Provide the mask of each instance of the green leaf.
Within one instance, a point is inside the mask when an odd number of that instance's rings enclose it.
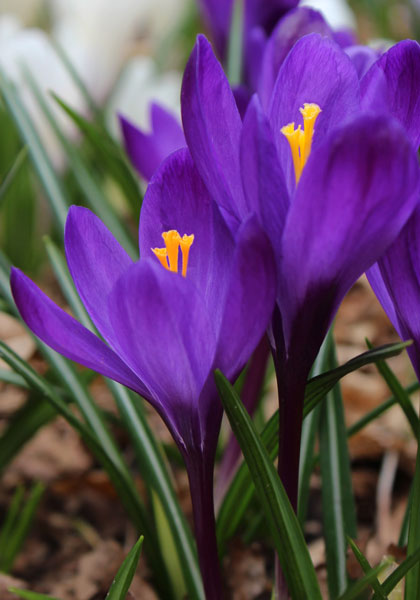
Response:
[[[224,497],[217,516],[216,528],[220,555],[224,553],[226,546],[226,541],[234,535],[255,493],[248,467],[244,461],[238,469]],[[338,368],[313,378],[309,380],[306,388],[304,414],[305,419],[310,413],[333,387],[341,377],[369,363],[382,358],[398,354],[406,347],[407,343],[399,343],[380,347],[354,358]],[[261,439],[272,461],[277,456],[278,446],[278,410],[267,423],[261,434]]]
[[[381,587],[383,595],[387,597],[394,589],[403,578],[413,567],[417,566],[420,561],[420,547],[418,547],[415,552],[411,554],[386,578]],[[374,598],[374,600],[378,599],[380,600],[379,596]]]
[[[367,574],[371,571],[372,568],[367,559],[364,555],[360,550],[354,541],[348,536],[347,540],[350,546],[355,557],[359,563],[364,573]],[[373,578],[371,582],[371,586],[375,592],[377,600],[387,600],[387,597],[380,583],[377,578]]]
[[[215,371],[215,378],[221,399],[233,431],[237,438],[249,468],[265,515],[270,528],[271,533],[287,583],[291,597],[297,600],[302,598],[321,599],[321,595],[315,571],[299,523],[280,480],[247,412],[233,388],[220,371]]]
[[[127,594],[136,570],[140,556],[144,537],[142,535],[130,551],[123,562],[112,584],[106,597],[107,600],[125,600]]]
[[[418,445],[417,450],[416,465],[414,479],[412,485],[412,489],[410,503],[408,539],[407,552],[409,556],[415,553],[419,547],[420,539],[420,427],[417,427],[417,441]],[[405,600],[420,600],[420,566],[418,563],[407,572],[405,591]]]
[[[359,580],[355,583],[350,586],[337,600],[354,600],[360,597],[363,592],[367,589],[372,586],[372,581],[377,581],[378,575],[389,565],[389,561],[385,560],[385,561],[367,573]]]
[[[19,452],[22,448],[35,434],[40,428],[52,420],[58,414],[53,406],[36,392],[32,392],[29,396],[26,402],[13,416],[5,429],[0,436],[0,471],[2,471]]]
[[[304,415],[306,416],[314,407],[317,403],[321,401],[340,379],[346,375],[366,365],[390,358],[399,354],[408,346],[412,344],[412,341],[407,341],[394,344],[387,344],[361,354],[347,362],[345,364],[311,379],[307,383],[305,394],[305,400]]]
[[[14,86],[5,75],[2,69],[0,69],[0,82],[1,92],[6,105],[20,133],[22,139],[27,146],[30,158],[41,181],[45,190],[52,210],[59,227],[59,231],[64,231],[64,227],[68,208],[70,202],[63,185],[58,177],[36,130]]]
[[[108,227],[130,255],[134,258],[138,256],[138,251],[133,241],[111,208],[102,188],[93,174],[84,163],[75,147],[71,144],[63,133],[36,82],[28,69],[24,67],[24,72],[25,78],[40,108],[51,126],[65,153],[69,164],[69,168],[74,176],[79,186],[85,200],[103,222]]]
[[[232,18],[229,38],[227,62],[227,67],[226,71],[231,86],[240,85],[242,78],[243,44],[244,28],[244,0],[234,0],[232,14]]]
[[[2,531],[0,546],[2,550],[0,561],[0,570],[7,573],[11,570],[15,559],[21,548],[29,532],[38,506],[45,488],[43,484],[37,483],[33,487],[27,500],[22,510],[20,510],[20,500],[22,500],[22,493],[19,489],[13,500],[18,499],[15,505],[12,501],[12,506],[4,527],[5,532]]]
[[[54,597],[26,590],[20,589],[13,587],[9,587],[8,591],[15,594],[15,595],[24,600],[60,600]]]
[[[19,173],[22,166],[27,158],[28,150],[25,145],[20,151],[17,156],[12,166],[6,175],[1,183],[0,188],[0,206],[10,186],[16,177]]]
[[[114,453],[109,454],[96,436],[96,432],[91,430],[89,426],[80,421],[56,392],[52,386],[41,377],[24,361],[2,342],[0,342],[0,357],[27,381],[30,388],[36,390],[53,404],[58,412],[78,431],[82,438],[103,466],[110,478],[125,508],[136,527],[145,534],[150,535],[150,540],[147,545],[147,553],[149,562],[155,573],[160,573],[158,583],[165,589],[167,584],[166,573],[159,550],[156,545],[153,529],[150,523],[150,519],[140,498],[135,485],[129,473]],[[59,359],[63,357],[55,354]],[[63,367],[67,366],[65,362]]]
[[[417,437],[419,425],[419,419],[413,407],[408,394],[390,368],[383,360],[381,360],[376,362],[376,367],[384,379],[405,414],[413,432],[414,437]],[[367,341],[368,348],[372,348],[371,344]]]
[[[142,202],[142,198],[137,177],[135,176],[123,150],[110,135],[106,129],[95,123],[90,122],[80,115],[61,99],[56,94],[51,95],[58,104],[73,121],[85,137],[100,162],[101,168],[114,179],[127,199],[129,203],[133,217],[138,221]]]
[[[356,520],[351,478],[351,472],[341,392],[338,383],[328,394],[321,407],[319,426],[321,479],[322,485],[323,524],[326,547],[327,573],[330,598],[335,598],[347,588],[348,580],[346,565],[346,553],[347,547],[346,536],[356,536]],[[336,366],[336,359],[334,343],[331,330],[327,338],[329,368]]]

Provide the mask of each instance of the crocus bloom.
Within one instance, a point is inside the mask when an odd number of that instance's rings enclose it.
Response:
[[[222,409],[213,379],[214,368],[220,368],[231,381],[238,375],[262,336],[273,310],[275,295],[275,269],[270,245],[253,216],[244,223],[233,238],[202,182],[187,151],[181,150],[171,156],[153,178],[144,199],[140,228],[140,261],[134,263],[98,218],[85,208],[71,207],[66,224],[65,245],[68,265],[78,292],[103,341],[54,304],[36,285],[17,269],[12,270],[11,286],[18,309],[29,328],[46,343],[61,354],[125,385],[146,398],[157,410],[169,428],[185,460],[190,480],[199,555],[207,598],[221,598],[213,510],[212,481],[214,457],[222,414]]]
[[[244,33],[245,43],[248,38],[250,33],[254,28],[259,27],[268,32],[271,31],[281,16],[298,4],[299,0],[244,0]],[[197,0],[200,6],[204,17],[207,23],[220,56],[224,57],[226,53],[234,6],[234,0]]]
[[[151,124],[152,130],[150,133],[146,133],[126,118],[120,115],[119,119],[124,141],[125,148],[134,166],[140,175],[148,182],[154,173],[166,157],[174,151],[186,146],[185,139],[181,125],[173,115],[161,106],[155,102],[150,105]]]
[[[419,171],[416,155],[402,127],[388,115],[361,114],[359,80],[352,62],[333,41],[312,33],[298,41],[280,67],[266,115],[257,96],[252,99],[242,124],[228,83],[205,38],[199,38],[185,71],[182,94],[182,110],[185,136],[196,166],[212,196],[216,199],[229,226],[234,230],[250,212],[256,212],[272,243],[277,261],[277,311],[273,320],[271,341],[278,375],[281,425],[279,469],[292,504],[296,504],[300,433],[305,382],[311,366],[342,298],[359,276],[374,263],[395,239],[418,203]],[[293,144],[301,160],[299,170],[294,169]],[[313,110],[317,114],[315,123],[310,124]],[[287,139],[284,133],[292,133],[293,140]],[[310,153],[301,154],[307,145]]]

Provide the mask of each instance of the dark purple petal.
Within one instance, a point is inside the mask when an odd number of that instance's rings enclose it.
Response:
[[[420,245],[420,209],[418,207],[394,243],[373,267],[367,273],[368,277],[374,291],[397,331],[403,340],[411,339],[415,342],[407,350],[418,378],[420,379]]]
[[[148,392],[146,387],[135,375],[107,345],[49,299],[33,282],[17,269],[13,268],[11,275],[11,288],[18,309],[23,319],[32,332],[50,347],[64,356],[106,376],[132,389],[140,394],[147,396]]]
[[[259,342],[270,321],[274,307],[277,283],[276,278],[276,268],[273,252],[269,241],[262,231],[255,216],[244,222],[238,232],[234,257],[230,286],[225,297],[220,299],[224,306],[223,317],[218,328],[218,341],[215,362],[215,367],[220,368],[228,378],[235,378],[248,360]]]
[[[205,21],[211,33],[212,39],[217,49],[219,56],[224,57],[227,50],[227,41],[230,29],[233,7],[233,0],[197,0]]]
[[[157,258],[151,253],[151,248],[164,246],[161,233],[175,228],[181,236],[194,234],[194,241],[190,249],[188,264],[187,276],[201,291],[207,302],[212,302],[213,295],[216,296],[212,317],[216,318],[222,308],[219,301],[220,295],[228,284],[234,247],[233,239],[201,179],[187,149],[172,154],[162,165],[150,183],[143,202],[140,223],[140,250],[142,258],[150,257],[157,262]]]
[[[303,342],[304,336],[316,344],[320,344],[339,302],[356,279],[378,259],[394,240],[410,216],[418,201],[419,179],[419,167],[416,155],[402,128],[396,121],[384,116],[362,116],[331,134],[318,149],[313,151],[304,170],[288,215],[283,238],[284,259],[282,264],[283,292],[280,301],[287,345],[296,336]]]
[[[198,38],[185,70],[181,95],[182,114],[185,136],[192,156],[200,174],[210,193],[219,206],[232,215],[243,215],[244,203],[239,164],[239,140],[242,123],[231,88],[221,66],[215,57],[207,40],[201,34]]]
[[[119,116],[120,123],[124,141],[125,148],[135,168],[144,179],[148,181],[162,161],[172,152],[186,145],[185,139],[181,125],[175,117],[165,109],[156,103],[151,103],[151,118],[152,130],[150,133],[146,133],[136,126],[123,116]]]
[[[267,42],[267,36],[262,27],[255,27],[249,32],[247,41],[244,50],[245,54],[244,63],[244,78],[249,90],[253,91],[258,90],[263,64],[263,59]],[[240,114],[243,116],[244,112]]]
[[[348,55],[352,62],[357,72],[359,79],[362,79],[366,73],[370,68],[378,59],[380,55],[379,51],[370,47],[361,45],[353,45],[345,49],[346,54]]]
[[[72,206],[69,211],[66,223],[65,234],[65,240],[66,256],[70,272],[79,295],[92,320],[102,336],[117,351],[115,336],[110,321],[107,298],[119,277],[133,264],[132,260],[99,218],[86,208],[77,206]]]
[[[133,265],[117,282],[109,298],[111,319],[122,350],[123,359],[151,390],[153,403],[158,407],[173,431],[177,431],[186,444],[190,437],[200,436],[200,432],[190,431],[196,427],[196,420],[200,410],[197,401],[212,366],[215,352],[215,334],[201,295],[189,279],[168,271],[147,258]]]
[[[420,145],[420,45],[414,40],[404,40],[391,48],[379,58],[365,75],[361,82],[362,105],[364,109],[391,113],[402,123],[416,148]]]
[[[244,120],[241,141],[241,164],[243,180],[243,186],[247,203],[248,212],[257,214],[262,225],[270,239],[278,261],[282,254],[281,241],[290,201],[272,132],[267,118],[263,112],[256,94],[250,104]]]
[[[359,92],[359,83],[356,71],[347,55],[332,41],[317,34],[310,34],[298,41],[288,55],[279,72],[273,93],[270,110],[270,120],[276,139],[280,159],[289,189],[293,191],[295,184],[294,172],[289,144],[281,132],[281,128],[291,122],[303,124],[299,109],[305,103],[317,103],[322,110],[316,122],[313,144],[313,150],[332,129],[346,122],[359,108],[360,103]]]
[[[280,68],[289,52],[298,39],[310,33],[318,33],[324,36],[332,37],[333,33],[331,29],[320,12],[306,7],[302,7],[291,11],[282,18],[273,31],[266,45],[259,82],[257,87],[263,106],[268,109],[277,76]]]

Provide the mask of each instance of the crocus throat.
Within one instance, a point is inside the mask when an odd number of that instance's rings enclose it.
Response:
[[[169,230],[169,231],[161,233],[165,243],[165,248],[152,248],[153,252],[164,268],[173,272],[178,272],[178,259],[179,249],[181,249],[182,259],[182,276],[186,277],[188,262],[190,248],[194,240],[194,235],[187,235],[185,234],[181,237],[177,230]]]
[[[300,124],[295,130],[295,123],[293,122],[281,128],[281,132],[287,139],[291,149],[295,173],[296,183],[298,183],[302,172],[311,151],[312,141],[315,122],[322,109],[315,103],[304,103],[303,107],[299,109],[303,117],[304,127],[302,132]]]

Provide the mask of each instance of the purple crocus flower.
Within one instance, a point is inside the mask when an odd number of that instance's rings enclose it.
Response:
[[[196,166],[232,231],[252,212],[256,213],[272,244],[277,260],[277,310],[272,323],[271,341],[278,377],[280,404],[280,441],[279,470],[292,503],[296,507],[300,438],[304,391],[307,375],[342,298],[359,276],[380,257],[395,239],[418,203],[419,169],[415,152],[401,125],[386,114],[362,114],[358,74],[348,56],[330,39],[312,33],[298,41],[280,67],[266,115],[257,96],[252,99],[242,124],[229,84],[207,41],[200,36],[185,71],[182,92],[182,111],[185,136]]]
[[[420,209],[417,209],[394,243],[373,267],[366,273],[373,289],[394,327],[403,340],[413,339],[413,344],[407,350],[417,376],[420,381],[420,331],[419,327],[420,285]],[[388,113],[399,120],[416,150],[420,145],[420,46],[416,41],[405,40],[392,47],[373,65],[361,82],[362,94],[362,101],[366,108],[370,108],[380,102]]]
[[[144,180],[149,181],[154,173],[166,157],[174,151],[186,146],[185,139],[181,125],[174,115],[155,102],[150,104],[151,130],[148,134],[142,130],[122,115],[119,116],[120,125],[126,150],[134,167]]]
[[[256,28],[260,28],[267,33],[271,31],[279,19],[289,10],[297,6],[299,0],[244,0],[244,34],[245,44],[251,32]],[[226,53],[232,18],[234,5],[234,0],[198,0],[203,16],[209,28],[213,40],[220,56],[223,58]]]
[[[214,522],[212,483],[214,458],[222,414],[222,409],[213,378],[214,368],[220,368],[232,382],[246,363],[269,323],[275,300],[275,267],[270,244],[254,216],[247,219],[233,236],[226,226],[195,168],[187,150],[183,149],[171,155],[154,177],[144,199],[140,228],[140,261],[133,262],[100,220],[87,209],[75,206],[70,209],[65,229],[65,246],[68,265],[80,298],[104,341],[89,331],[54,303],[29,279],[17,269],[12,270],[11,285],[16,304],[26,325],[44,342],[63,355],[123,384],[144,397],[153,405],[166,423],[184,458],[189,476],[199,557],[207,598],[217,600],[221,597],[220,580]]]

